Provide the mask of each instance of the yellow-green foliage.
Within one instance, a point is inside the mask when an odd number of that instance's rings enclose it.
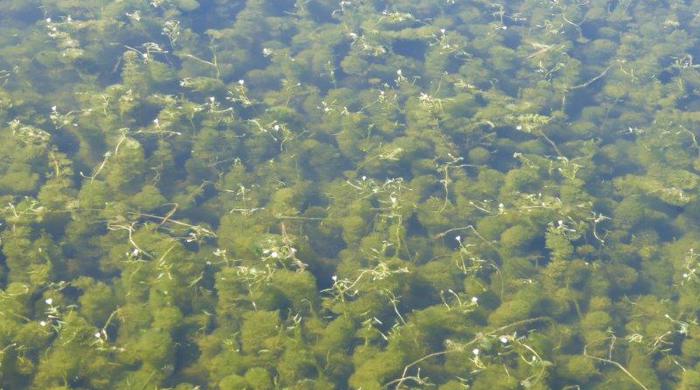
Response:
[[[689,1],[516,1],[157,0],[152,1],[0,0],[0,389],[320,389],[693,389],[698,388],[700,272],[700,109],[697,55],[700,4]]]

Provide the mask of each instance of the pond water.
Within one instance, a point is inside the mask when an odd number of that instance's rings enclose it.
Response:
[[[491,389],[700,389],[700,64],[700,1],[572,0],[185,0],[0,0],[0,389]]]

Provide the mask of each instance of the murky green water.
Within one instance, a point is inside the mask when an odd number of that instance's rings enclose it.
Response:
[[[700,389],[700,63],[700,0],[525,0],[494,2],[478,0],[156,0],[152,1],[0,0],[0,389],[443,389]]]

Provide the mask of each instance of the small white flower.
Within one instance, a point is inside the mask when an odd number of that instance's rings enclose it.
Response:
[[[44,327],[48,325],[49,324],[45,321],[41,321],[39,322],[40,326]]]
[[[274,251],[269,255],[273,258],[278,258],[279,256],[278,252]]]
[[[238,79],[238,84],[242,86],[245,85],[245,80],[241,79],[239,81]]]
[[[521,130],[524,128],[520,125],[519,125],[517,126],[516,127],[517,130]]]
[[[45,19],[46,23],[51,23],[52,21],[52,19],[51,18],[47,18]]]
[[[337,275],[333,275],[332,278],[333,281],[336,282],[337,282],[338,278]]]
[[[398,76],[402,76],[402,70],[400,69],[399,68],[396,72],[396,73]]]
[[[478,302],[478,297],[475,296],[471,298],[471,302],[474,304],[477,304]]]
[[[96,332],[94,335],[94,337],[100,339],[101,337],[101,336],[100,332]]]
[[[219,248],[217,248],[213,253],[213,255],[218,257],[225,256],[226,254],[226,250],[223,250]]]
[[[455,238],[456,241],[461,242],[462,239],[460,235],[457,235]]]
[[[214,98],[216,97],[211,96],[213,97],[209,97],[209,101],[212,103],[214,103],[216,99]]]
[[[46,304],[48,305],[52,305],[53,301],[52,298],[47,298],[45,301]]]
[[[473,355],[475,356],[479,356],[480,352],[481,351],[477,348],[476,348],[472,350]]]
[[[508,343],[508,338],[505,336],[501,336],[499,339],[501,343],[506,344]]]

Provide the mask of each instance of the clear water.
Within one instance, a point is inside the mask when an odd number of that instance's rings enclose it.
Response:
[[[205,0],[103,1],[65,0],[0,0],[0,389],[490,389],[700,389],[700,190],[700,64],[700,1],[572,0],[491,2],[478,0]]]

